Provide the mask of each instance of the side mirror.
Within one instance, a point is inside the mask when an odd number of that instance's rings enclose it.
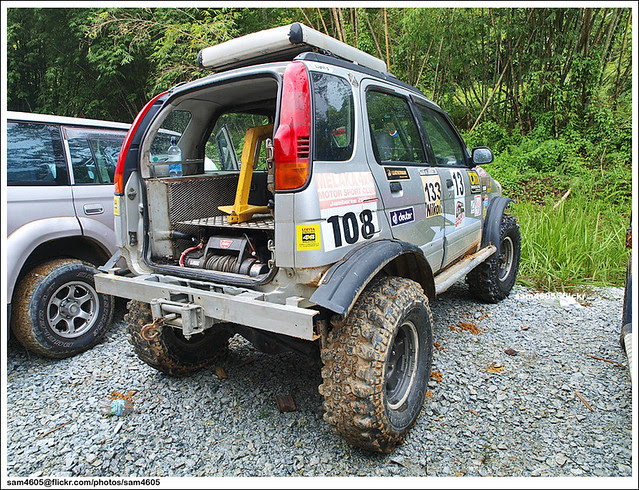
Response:
[[[472,150],[472,161],[475,165],[479,165],[488,164],[494,161],[494,156],[490,148],[486,147],[477,147]]]

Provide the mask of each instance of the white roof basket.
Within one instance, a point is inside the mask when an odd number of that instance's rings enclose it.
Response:
[[[276,61],[289,61],[302,52],[322,50],[340,58],[383,73],[387,71],[386,63],[382,60],[300,23],[292,24],[253,33],[203,49],[198,54],[198,65],[203,68],[209,68],[217,72],[255,64]]]

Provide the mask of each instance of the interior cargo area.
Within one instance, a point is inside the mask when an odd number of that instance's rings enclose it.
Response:
[[[164,109],[148,131],[152,138],[146,138],[141,150],[141,174],[144,183],[145,201],[150,230],[146,252],[146,261],[152,266],[177,275],[201,277],[208,272],[221,273],[232,283],[234,277],[254,278],[257,282],[266,277],[273,267],[274,211],[272,159],[267,158],[267,140],[272,140],[278,89],[278,79],[271,75],[229,81],[203,87],[174,101],[169,109]]]

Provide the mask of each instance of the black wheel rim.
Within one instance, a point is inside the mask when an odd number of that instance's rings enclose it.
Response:
[[[417,371],[417,362],[419,351],[419,345],[417,329],[411,321],[405,321],[399,328],[393,340],[386,365],[385,388],[387,403],[389,408],[394,410],[400,408],[407,400],[415,383]]]
[[[500,246],[501,250],[499,266],[499,280],[504,281],[509,275],[513,265],[514,253],[514,247],[511,237],[505,237]]]

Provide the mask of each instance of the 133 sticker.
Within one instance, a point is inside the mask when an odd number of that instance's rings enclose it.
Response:
[[[439,175],[425,175],[420,177],[424,188],[426,208],[426,216],[428,217],[442,215],[441,195],[441,181]]]

